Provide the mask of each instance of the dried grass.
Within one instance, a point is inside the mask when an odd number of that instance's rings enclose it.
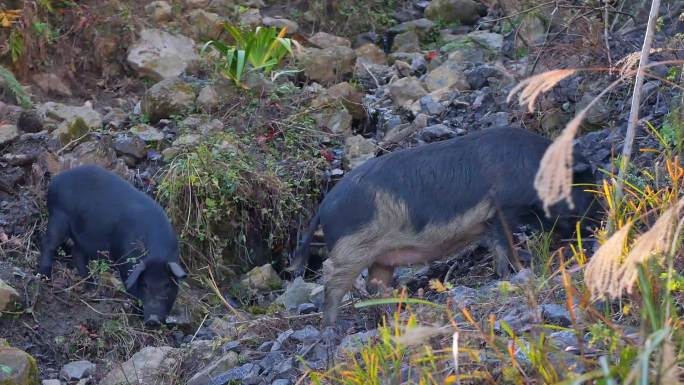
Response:
[[[527,104],[529,112],[533,112],[534,108],[534,103],[540,94],[549,90],[564,79],[576,73],[577,70],[573,69],[559,69],[545,72],[528,78],[522,81],[511,90],[507,98],[507,102],[510,102],[514,94],[522,90],[518,99],[519,105]]]
[[[614,293],[614,288],[620,268],[620,259],[623,253],[624,247],[633,223],[631,222],[625,225],[618,231],[611,236],[596,252],[586,266],[585,275],[585,283],[591,294],[593,299],[602,298],[607,293]]]
[[[619,72],[620,77],[625,77],[629,75],[638,66],[641,55],[641,51],[636,51],[638,52],[633,52],[627,55],[615,63],[614,67],[619,68]],[[664,51],[664,49],[660,48],[650,48],[650,54],[657,53]]]
[[[664,212],[650,229],[636,239],[630,251],[624,259],[624,263],[620,263],[632,223],[625,225],[602,245],[586,266],[585,275],[585,283],[590,291],[593,300],[606,297],[613,298],[618,298],[625,292],[632,293],[638,274],[637,266],[647,261],[654,256],[667,252],[675,234],[676,224],[684,207],[684,197],[681,200]]]
[[[668,249],[673,237],[680,211],[684,206],[684,197],[677,204],[665,211],[650,229],[636,240],[634,246],[626,258],[620,270],[619,280],[616,285],[620,292],[614,292],[613,296],[620,295],[623,289],[631,294],[635,282],[637,278],[637,265],[646,261],[655,255],[665,253]]]

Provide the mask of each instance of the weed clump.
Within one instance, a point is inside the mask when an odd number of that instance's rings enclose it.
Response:
[[[174,158],[163,174],[158,190],[160,200],[165,203],[170,217],[177,227],[183,242],[184,261],[193,269],[209,267],[222,277],[226,267],[238,273],[247,271],[252,266],[270,262],[278,264],[283,251],[294,245],[298,221],[304,210],[317,202],[323,160],[307,146],[303,139],[294,134],[283,134],[269,143],[259,143],[251,134],[239,135],[227,131],[209,138],[195,149],[182,152]]]

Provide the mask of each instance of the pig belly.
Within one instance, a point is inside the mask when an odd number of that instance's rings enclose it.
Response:
[[[392,267],[418,264],[427,262],[441,258],[416,250],[404,249],[402,250],[395,250],[386,252],[378,257],[374,262],[384,266],[392,266]]]

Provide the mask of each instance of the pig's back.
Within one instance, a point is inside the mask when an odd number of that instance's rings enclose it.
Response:
[[[477,205],[490,193],[497,197],[512,197],[521,204],[535,199],[532,187],[533,180],[542,156],[550,141],[538,135],[518,129],[501,128],[485,130],[457,138],[398,151],[371,159],[353,170],[340,181],[327,195],[322,206],[322,221],[333,220],[350,231],[354,231],[374,217],[376,193],[380,191],[388,193],[406,203],[415,228],[419,230],[429,223],[443,223],[452,220],[454,215],[461,214]]]

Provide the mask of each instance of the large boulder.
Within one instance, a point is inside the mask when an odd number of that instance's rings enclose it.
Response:
[[[398,105],[405,108],[410,108],[411,104],[429,93],[425,90],[420,81],[413,77],[405,77],[390,84],[389,89],[390,96],[393,102]]]
[[[392,52],[420,52],[420,42],[418,34],[413,30],[409,30],[395,36],[392,45]]]
[[[351,170],[359,166],[368,160],[375,157],[376,147],[374,143],[360,135],[357,135],[346,138],[345,143],[345,152],[343,161],[346,167]]]
[[[433,0],[425,10],[425,16],[431,20],[440,20],[448,23],[455,22],[459,22],[463,24],[470,25],[474,24],[483,15],[486,10],[483,6],[472,0]]]
[[[340,46],[351,48],[351,43],[349,39],[337,36],[324,32],[318,32],[308,39],[309,41],[314,44],[321,48],[330,48]]]
[[[136,385],[154,385],[164,383],[173,383],[175,379],[174,369],[179,361],[179,350],[166,346],[162,347],[146,347],[132,356],[129,360],[122,364],[118,365],[114,365],[113,369],[98,383],[101,385],[118,385],[131,383],[131,378]]]
[[[186,17],[189,23],[189,31],[192,37],[198,41],[209,40],[214,40],[219,38],[224,30],[223,25],[229,20],[215,13],[209,12],[202,9],[196,9],[187,13]]]
[[[12,287],[0,279],[0,313],[4,311],[11,310],[14,305],[20,298],[19,293]]]
[[[213,378],[235,367],[239,364],[238,354],[232,351],[229,351],[222,357],[203,368],[189,379],[186,385],[208,385]]]
[[[305,75],[311,80],[326,85],[333,84],[352,75],[356,58],[355,52],[350,47],[339,46],[324,49],[308,48],[303,51],[296,57],[304,70]]]
[[[282,281],[270,263],[262,266],[256,267],[246,274],[245,278],[242,280],[242,284],[253,292],[262,292],[276,290],[282,288]]]
[[[191,63],[199,60],[194,41],[186,36],[178,35],[174,35],[162,30],[156,29],[143,29],[140,34],[140,38],[131,48],[128,54],[127,61],[130,66],[137,72],[139,76],[146,76],[155,80],[159,80],[176,77],[182,74]]]
[[[155,123],[162,119],[177,115],[184,114],[193,108],[196,98],[196,93],[193,87],[189,84],[178,78],[170,78],[161,81],[150,88],[144,95],[141,106],[143,114],[146,114],[150,121]]]
[[[264,17],[262,21],[265,26],[270,27],[274,27],[279,30],[285,27],[288,34],[293,34],[299,31],[299,25],[294,21],[288,19],[282,18]]]
[[[367,43],[359,47],[355,51],[357,58],[357,66],[359,62],[376,64],[383,65],[387,64],[387,59],[385,54],[383,50],[375,44],[371,43]]]
[[[356,90],[349,82],[343,82],[332,86],[311,102],[312,107],[317,108],[333,105],[339,105],[344,106],[355,119],[362,120],[366,118],[366,113],[363,107],[362,98],[363,100],[363,93]]]
[[[470,85],[463,71],[463,66],[460,61],[452,60],[448,60],[427,74],[424,81],[429,92],[444,88],[455,88],[459,90],[470,90]]]
[[[70,142],[83,136],[93,130],[99,129],[102,125],[102,116],[87,103],[82,106],[73,106],[52,102],[47,102],[40,106],[37,113],[45,120],[48,125],[57,125],[57,127],[52,133],[53,138],[59,141],[61,145],[65,145]]]
[[[0,384],[5,385],[39,385],[40,381],[39,372],[34,358],[24,351],[11,347],[0,345],[0,367],[7,368],[6,370],[0,370]]]
[[[20,133],[18,128],[16,125],[8,124],[0,124],[0,145],[4,145],[12,142],[19,137]]]
[[[59,170],[67,170],[81,165],[94,164],[110,170],[116,173],[126,179],[130,177],[130,171],[122,159],[117,158],[113,143],[110,139],[106,137],[98,140],[88,141],[80,144],[71,151],[58,160]]]
[[[310,282],[306,282],[300,277],[298,277],[288,285],[284,293],[276,299],[276,302],[281,304],[289,311],[296,311],[300,305],[307,303],[313,303],[318,302],[316,296],[322,291],[322,285]]]

